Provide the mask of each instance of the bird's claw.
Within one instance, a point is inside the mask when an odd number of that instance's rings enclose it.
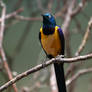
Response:
[[[57,58],[64,58],[64,55],[59,55],[57,56],[55,57]]]

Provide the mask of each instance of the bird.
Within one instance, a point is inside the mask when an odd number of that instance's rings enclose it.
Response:
[[[46,54],[46,56],[50,59],[57,57],[59,55],[64,55],[65,43],[64,35],[62,30],[60,26],[56,24],[56,22],[54,16],[50,13],[44,13],[43,15],[42,13],[43,23],[43,24],[41,28],[40,27],[39,38],[41,45],[41,46]],[[56,78],[58,90],[58,92],[66,92],[66,87],[65,83],[64,70],[63,65],[65,64],[61,63],[54,63],[54,67]]]

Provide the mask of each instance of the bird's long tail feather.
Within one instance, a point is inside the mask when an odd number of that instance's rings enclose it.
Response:
[[[61,64],[55,63],[54,65],[56,78],[58,88],[58,92],[66,92],[66,87],[65,82],[64,71],[63,64]]]

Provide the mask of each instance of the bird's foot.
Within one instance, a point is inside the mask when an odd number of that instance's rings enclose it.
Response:
[[[57,58],[64,58],[64,55],[59,55],[57,56],[55,57]],[[56,62],[59,64],[60,64],[60,62]]]
[[[59,55],[57,56],[55,57],[57,58],[64,58],[64,55]]]

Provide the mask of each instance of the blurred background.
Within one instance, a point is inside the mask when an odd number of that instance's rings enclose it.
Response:
[[[7,59],[9,66],[14,76],[27,70],[41,63],[45,60],[45,54],[42,49],[38,37],[39,39],[39,34],[40,28],[42,25],[42,21],[41,14],[46,12],[50,12],[55,16],[57,24],[61,26],[63,30],[63,28],[65,20],[69,7],[69,5],[74,1],[72,0],[3,0],[6,6],[6,14],[10,14],[14,12],[17,12],[20,8],[24,10],[20,13],[15,14],[14,16],[7,19],[6,18],[5,25],[5,30],[4,34],[3,45]],[[71,19],[68,25],[68,27],[66,31],[68,35],[68,42],[66,40],[66,44],[68,43],[68,47],[66,46],[65,57],[73,57],[77,51],[83,39],[83,38],[88,26],[88,23],[92,15],[92,1],[90,0],[75,0],[74,6],[72,10],[76,10],[79,6],[79,5],[83,4],[83,6],[78,13],[71,17]],[[17,86],[19,90],[19,92],[51,92],[50,81],[49,82],[50,76],[51,71],[50,66],[36,73],[32,74],[21,80],[16,83]],[[88,73],[78,77],[79,78],[75,81],[74,86],[71,86],[71,84],[68,88],[68,92],[92,92],[92,73]],[[86,69],[90,67],[92,67],[92,60],[86,60],[84,64],[84,62],[75,63],[78,64],[78,65],[76,69],[74,68],[72,74],[70,73],[66,76],[66,80],[69,78],[81,69]],[[88,34],[88,39],[85,45],[85,47],[80,54],[80,55],[84,55],[92,52],[92,33],[91,30],[89,36]],[[2,67],[4,66],[2,65],[0,65],[0,86],[7,82],[8,81],[8,77],[5,71]],[[65,64],[65,74],[66,74],[68,69],[70,66],[70,64]],[[12,86],[5,91],[3,92],[15,92],[12,90]],[[0,10],[1,12],[1,8]]]

